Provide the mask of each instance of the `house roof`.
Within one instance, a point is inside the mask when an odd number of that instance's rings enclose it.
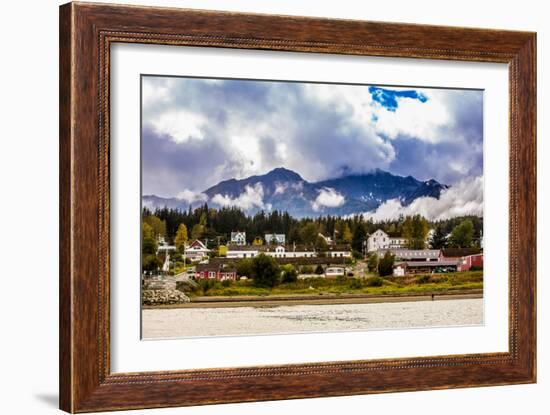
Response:
[[[427,249],[421,250],[399,249],[384,249],[377,251],[380,256],[385,254],[388,250],[397,258],[403,259],[405,260],[410,259],[427,258],[434,259],[439,258],[440,254],[440,250]]]
[[[225,272],[234,272],[236,269],[234,263],[230,262],[223,263],[215,262],[211,262],[207,264],[198,264],[196,267],[196,272],[218,272],[216,271]]]
[[[329,245],[328,247],[328,251],[351,251],[351,246],[346,244],[340,244],[338,245]]]
[[[375,233],[380,232],[386,235],[388,235],[385,231],[379,228],[380,229],[378,229],[370,234],[369,237],[374,235]]]
[[[265,251],[267,247],[260,245],[236,245],[232,244],[234,245],[227,245],[228,251]]]
[[[415,267],[434,267],[452,266],[456,266],[458,263],[458,261],[446,260],[442,261],[408,261],[397,264],[397,265],[401,265],[404,264],[408,267],[414,268]]]
[[[275,252],[277,248],[282,247],[284,248],[285,252],[314,252],[315,250],[314,248],[309,246],[303,245],[288,245],[284,246],[280,245],[268,245],[270,246],[266,246],[265,252]]]
[[[377,230],[369,234],[368,237],[373,236],[376,232],[380,231],[381,232],[387,236],[391,238],[400,239],[406,239],[400,232],[396,231],[391,232],[387,231],[382,230],[384,229],[378,228]]]
[[[194,240],[190,245],[186,247],[186,249],[193,248],[208,250],[205,245],[204,245],[202,241],[198,240]]]
[[[282,247],[284,248],[285,252],[315,252],[315,248],[311,246],[305,245],[286,245],[284,246],[280,244],[266,245],[233,245],[227,245],[228,252],[243,251],[250,252],[248,251],[269,252],[275,252],[277,248]],[[328,246],[327,251],[351,251],[351,247],[348,245],[342,244],[340,245],[332,245]]]
[[[303,265],[313,265],[322,264],[326,265],[333,264],[343,264],[346,262],[346,258],[342,257],[317,257],[312,256],[308,257],[291,257],[293,258],[285,257],[275,257],[276,262],[282,265],[286,264]],[[200,264],[198,265],[231,264],[235,265],[244,259],[237,258],[218,257],[209,259],[209,264]]]
[[[443,256],[448,258],[457,257],[461,257],[478,254],[482,252],[483,251],[479,248],[445,248],[441,250]]]

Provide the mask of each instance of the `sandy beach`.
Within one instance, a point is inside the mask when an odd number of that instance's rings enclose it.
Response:
[[[303,305],[264,307],[185,308],[163,309],[146,309],[142,311],[142,338],[162,338],[286,333],[361,330],[451,326],[474,325],[483,324],[483,299],[477,299],[458,299],[439,301],[422,301],[356,304],[318,305]]]

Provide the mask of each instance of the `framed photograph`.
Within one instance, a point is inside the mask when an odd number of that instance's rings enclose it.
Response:
[[[60,408],[70,413],[527,383],[536,382],[536,34],[525,32],[81,3],[70,3],[60,7]]]

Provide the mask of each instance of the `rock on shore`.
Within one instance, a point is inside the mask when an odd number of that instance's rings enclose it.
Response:
[[[186,303],[190,302],[189,297],[182,292],[174,289],[156,289],[154,290],[148,289],[142,291],[142,305],[158,305],[175,304]]]

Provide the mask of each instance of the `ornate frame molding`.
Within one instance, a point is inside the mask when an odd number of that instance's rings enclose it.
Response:
[[[66,411],[77,412],[295,398],[535,382],[535,367],[536,173],[536,108],[536,37],[533,33],[337,20],[197,11],[192,10],[70,3],[60,8],[60,287],[60,407]],[[109,215],[109,91],[110,45],[117,42],[273,50],[508,63],[510,67],[510,281],[509,352],[417,358],[315,363],[276,366],[114,374],[110,372],[109,305],[110,222]]]

